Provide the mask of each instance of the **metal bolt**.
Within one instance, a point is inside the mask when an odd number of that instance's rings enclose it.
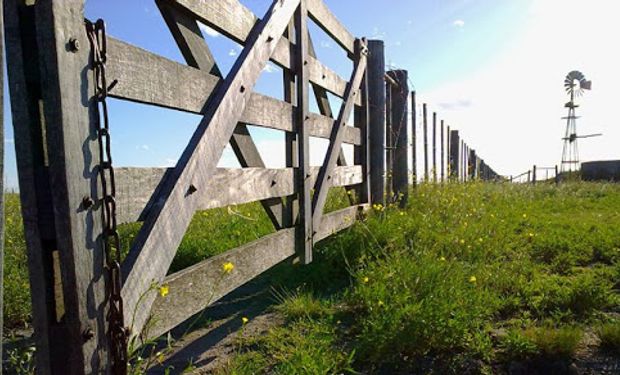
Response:
[[[94,202],[92,198],[88,196],[84,196],[82,202],[82,206],[84,209],[88,209],[93,206]]]
[[[88,327],[83,331],[82,335],[84,342],[86,342],[94,338],[94,332],[92,328]]]
[[[80,46],[79,40],[78,40],[75,38],[71,38],[69,41],[69,48],[71,52],[76,52],[79,50]]]
[[[188,195],[190,195],[196,192],[197,190],[197,188],[192,184],[191,184],[188,189],[187,194]]]

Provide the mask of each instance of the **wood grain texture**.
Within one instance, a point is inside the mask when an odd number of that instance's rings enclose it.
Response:
[[[355,38],[341,23],[333,14],[326,5],[323,0],[308,0],[308,9],[310,17],[316,23],[342,47],[352,56],[355,54]]]
[[[324,161],[314,186],[315,191],[312,204],[313,226],[319,227],[321,218],[327,195],[328,186],[328,181],[337,161],[342,142],[343,134],[343,129],[345,126],[344,120],[348,118],[353,110],[356,93],[359,93],[359,88],[365,75],[367,62],[365,41],[358,40],[356,48],[356,63],[350,81],[347,86],[346,95],[346,99],[342,106],[332,129],[332,133]]]
[[[94,117],[94,89],[89,64],[90,50],[84,27],[83,0],[67,0],[60,2],[36,2],[34,9],[36,21],[36,31],[41,71],[43,110],[47,159],[49,163],[49,183],[53,207],[56,250],[60,277],[56,285],[57,300],[63,304],[56,307],[60,322],[49,327],[51,331],[63,331],[54,340],[50,340],[52,372],[65,374],[104,373],[108,367],[106,316],[107,305],[105,288],[106,274],[102,242],[97,240],[101,233],[101,214],[98,207],[88,211],[82,208],[82,202],[85,195],[98,200],[97,176],[98,148]],[[75,38],[84,48],[73,50],[67,47],[70,39]],[[82,333],[91,329],[93,337],[86,341]]]
[[[307,0],[301,0],[299,6],[294,15],[295,39],[295,52],[294,56],[296,81],[296,96],[297,104],[294,119],[295,128],[297,135],[298,167],[296,171],[296,189],[299,213],[295,236],[295,249],[297,255],[303,264],[309,264],[313,257],[313,245],[312,198],[310,176],[310,156],[308,116],[309,110],[309,69],[308,65],[309,51],[309,34],[307,26]]]
[[[202,22],[239,43],[245,45],[246,40],[256,22],[260,21],[249,9],[236,0],[214,1],[186,0],[176,0],[176,3],[194,14]],[[320,85],[337,96],[343,97],[346,81],[333,71],[311,56],[307,61],[309,66],[309,80],[313,83]],[[277,46],[270,59],[284,69],[295,70],[294,63],[290,50],[295,47],[285,38],[279,38]],[[336,23],[342,27],[327,9],[328,15],[321,15],[329,25]],[[350,36],[352,44],[355,39],[343,28],[338,35],[346,33]],[[160,0],[164,2],[171,2],[171,0]],[[360,105],[359,98],[355,104]],[[321,8],[320,3],[316,8]]]
[[[239,287],[274,266],[295,254],[295,228],[288,228],[266,236],[260,239],[211,258],[166,277],[163,282],[169,286],[170,293],[165,298],[158,295],[153,305],[152,314],[152,323],[145,335],[150,338],[155,338],[163,334]],[[368,209],[368,205],[358,205],[324,215],[321,226],[315,237],[315,241],[319,241],[351,226],[355,223],[360,212]],[[235,266],[231,273],[224,273],[222,265],[230,261]]]
[[[247,40],[248,45],[242,52],[226,78],[218,88],[211,99],[215,105],[208,106],[204,116],[173,172],[163,183],[161,199],[149,213],[123,265],[125,280],[122,294],[127,307],[127,316],[132,316],[135,310],[135,320],[126,322],[132,325],[133,334],[142,330],[156,293],[147,293],[152,282],[158,282],[162,280],[168,268],[201,198],[205,193],[224,149],[241,117],[255,83],[274,51],[277,40],[283,33],[299,4],[299,0],[284,0],[272,4],[266,15],[253,29]]]
[[[385,70],[385,64],[384,43],[380,40],[368,40],[369,53],[367,70],[368,68],[369,112],[369,143],[370,163],[369,167],[370,171],[370,191],[372,204],[384,204],[385,180],[385,139],[386,105]]]
[[[392,112],[391,133],[394,137],[393,142],[393,160],[392,183],[394,192],[393,201],[398,201],[402,208],[406,205],[408,198],[408,120],[408,96],[409,92],[408,83],[408,72],[405,70],[394,70],[387,73],[397,84],[392,91],[390,108]]]
[[[117,79],[117,84],[110,92],[110,96],[117,98],[196,113],[202,113],[206,102],[220,81],[220,78],[199,69],[175,62],[114,38],[108,36],[108,52],[107,75],[109,83]]]
[[[236,169],[218,168],[213,176],[211,184],[207,187],[208,191],[197,205],[197,209],[204,210],[252,202],[257,200],[284,197],[294,194],[294,170],[290,168],[277,169],[249,168]],[[172,172],[172,168],[116,168],[117,194],[118,207],[117,212],[117,220],[121,223],[140,221],[146,217],[151,206],[157,200],[158,188],[165,174]],[[331,186],[352,186],[362,182],[362,171],[361,166],[335,167],[332,174]],[[320,167],[311,167],[311,184],[315,182]]]
[[[192,66],[207,72],[213,72],[216,76],[221,77],[218,67],[194,17],[180,7],[169,6],[166,2],[158,1],[157,3],[167,24],[188,65]],[[230,144],[237,159],[242,167],[249,167],[264,168],[265,164],[245,124],[238,123],[230,140]],[[282,229],[282,220],[283,204],[281,198],[274,198],[261,201],[261,204],[276,230]]]
[[[40,181],[47,181],[47,175],[42,173],[44,162],[43,148],[40,130],[42,129],[38,104],[41,99],[41,85],[36,42],[34,8],[28,8],[19,1],[4,1],[5,33],[7,60],[7,66],[14,134],[20,191],[21,212],[24,219],[24,235],[27,249],[29,278],[31,291],[32,311],[32,320],[36,348],[35,363],[40,374],[50,374],[51,368],[50,364],[51,356],[49,324],[53,316],[53,297],[48,291],[53,290],[49,276],[51,255],[48,248],[44,246],[42,238],[54,238],[53,230],[45,230],[53,220],[53,213],[44,209],[45,205],[42,201],[50,201],[49,184]]]

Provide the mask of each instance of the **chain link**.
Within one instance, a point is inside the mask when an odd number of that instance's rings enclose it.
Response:
[[[116,191],[114,171],[112,164],[111,143],[108,112],[106,99],[109,92],[117,82],[115,81],[108,86],[106,75],[106,57],[107,51],[105,25],[104,20],[100,19],[94,23],[85,19],[85,26],[91,49],[91,66],[94,72],[95,88],[94,98],[97,103],[95,110],[100,162],[98,169],[99,179],[101,187],[102,225],[102,233],[108,277],[106,292],[109,303],[108,316],[108,337],[110,346],[112,366],[112,373],[116,375],[125,375],[127,371],[128,356],[127,352],[128,330],[124,327],[123,304],[121,293],[122,284],[120,263],[121,257],[120,237],[117,230],[116,209]]]

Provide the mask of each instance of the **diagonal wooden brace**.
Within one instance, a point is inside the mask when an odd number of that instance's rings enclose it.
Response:
[[[174,3],[164,0],[155,0],[176,42],[188,65],[200,69],[207,71],[216,76],[221,78],[221,73],[201,32],[194,16]],[[236,127],[230,142],[232,148],[242,168],[253,167],[265,168],[265,164],[249,132],[246,124],[240,122]],[[262,200],[261,203],[276,230],[283,229],[282,217],[283,203],[281,198],[271,198],[273,199]]]
[[[229,141],[249,99],[256,81],[267,63],[301,0],[282,0],[273,3],[264,18],[253,27],[245,47],[228,75],[215,92],[208,105],[206,113],[170,176],[163,184],[160,201],[156,203],[143,225],[127,258],[123,264],[123,275],[125,279],[122,294],[126,308],[125,324],[131,328],[133,336],[141,331],[149,316],[151,307],[156,295],[151,286],[164,278],[179,245],[196,210],[197,204],[206,188],[226,145]]]
[[[367,60],[366,59],[366,44],[365,40],[356,40],[356,65],[346,89],[345,94],[346,99],[341,108],[337,119],[334,123],[326,156],[323,164],[319,172],[319,175],[315,184],[312,208],[313,216],[313,227],[317,229],[320,225],[331,177],[331,173],[336,165],[338,157],[341,147],[344,133],[345,121],[349,118],[354,106],[357,93],[365,74]]]

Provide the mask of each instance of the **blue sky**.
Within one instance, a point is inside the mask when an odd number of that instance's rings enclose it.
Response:
[[[324,0],[332,11],[354,35],[385,40],[388,66],[408,70],[420,101],[424,101],[453,127],[460,129],[466,140],[502,174],[517,174],[534,163],[551,165],[558,162],[561,146],[563,104],[562,79],[569,70],[590,68],[597,73],[594,86],[596,92],[597,79],[608,81],[608,90],[600,93],[588,113],[596,122],[596,132],[606,130],[604,111],[612,86],[613,44],[592,43],[610,35],[605,26],[614,21],[609,15],[618,7],[614,1],[596,0],[587,3],[576,0],[436,0]],[[175,111],[113,100],[110,107],[115,165],[130,166],[172,166],[181,153],[200,117]],[[86,0],[86,16],[91,19],[104,18],[110,35],[180,62],[182,58],[153,0]],[[341,49],[325,34],[312,24],[311,32],[320,60],[347,79],[352,68]],[[283,134],[275,131],[253,128],[252,132],[268,167],[282,167],[284,158]],[[226,74],[240,51],[240,46],[206,27],[202,30],[221,70]],[[282,94],[280,69],[271,64],[263,73],[255,90],[281,99]],[[5,113],[7,187],[17,187],[10,113]],[[589,46],[586,53],[577,53],[582,47],[564,47],[566,25],[576,24],[591,30],[576,40]],[[607,140],[581,150],[589,158],[617,158],[611,135]],[[261,18],[271,1],[266,0],[241,0],[245,5]],[[320,164],[327,142],[315,140],[312,144],[312,164]],[[227,148],[220,162],[220,166],[235,166],[234,155]],[[567,8],[579,6],[586,18]],[[8,95],[5,95],[5,108],[9,108]],[[333,107],[340,104],[334,99]]]

